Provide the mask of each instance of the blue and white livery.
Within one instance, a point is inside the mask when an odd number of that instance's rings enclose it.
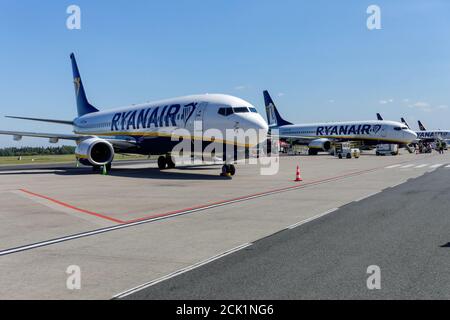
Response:
[[[173,149],[182,139],[189,139],[193,142],[200,142],[202,149],[213,144],[217,145],[215,156],[220,157],[225,161],[223,173],[234,174],[235,169],[232,163],[236,155],[228,155],[225,146],[230,145],[237,147],[249,148],[264,142],[267,137],[268,126],[256,109],[249,103],[239,98],[222,94],[204,94],[187,96],[120,108],[104,111],[100,111],[88,101],[74,54],[70,54],[71,58],[78,116],[73,121],[23,117],[9,117],[21,119],[62,124],[73,126],[73,134],[57,134],[11,131],[0,131],[0,134],[13,135],[15,140],[19,140],[24,136],[49,138],[51,143],[55,143],[62,139],[72,140],[77,143],[76,156],[81,163],[97,169],[101,166],[110,168],[115,153],[128,153],[150,155],[161,155],[158,160],[158,165],[161,169],[175,167],[171,154]],[[230,130],[253,130],[258,132],[257,139],[243,144],[228,138],[226,132]],[[219,139],[217,132],[222,133]]]

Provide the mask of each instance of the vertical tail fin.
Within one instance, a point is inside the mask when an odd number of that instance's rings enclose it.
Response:
[[[379,121],[383,121],[384,120],[380,113],[377,113],[377,118]]]
[[[401,122],[407,126],[409,130],[410,128],[411,130],[411,128],[405,119],[402,117],[401,120]]]
[[[420,120],[418,122],[419,127],[421,131],[426,131],[426,129],[423,124],[422,124]]]
[[[88,102],[82,82],[77,64],[74,53],[73,52],[70,56],[72,64],[73,76],[73,82],[74,80],[76,98],[78,115],[79,116],[99,111],[99,110],[94,107]]]
[[[290,125],[293,124],[283,119],[280,115],[270,95],[267,90],[263,92],[265,104],[267,118],[269,126],[277,126]]]

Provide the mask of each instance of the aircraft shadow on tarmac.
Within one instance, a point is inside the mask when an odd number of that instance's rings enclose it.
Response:
[[[189,167],[180,167],[175,170],[177,171],[165,170],[161,171],[156,168],[138,168],[134,169],[128,168],[114,168],[106,175],[116,177],[139,178],[170,180],[227,180],[227,177],[222,177],[219,175],[220,167],[203,167],[191,166]],[[6,171],[0,172],[0,176],[18,175],[37,175],[50,174],[66,176],[87,175],[100,175],[100,172],[93,172],[91,168],[66,168],[54,168],[48,169],[40,168],[41,172],[30,170],[26,170],[10,172]],[[214,172],[210,174],[200,173],[195,173],[195,171],[204,171],[206,170],[211,170]]]
[[[156,168],[122,168],[118,167],[114,168],[106,175],[114,177],[138,178],[149,179],[174,180],[225,180],[230,178],[219,176],[220,166],[216,168],[211,166],[207,167],[200,167],[196,166],[194,167],[180,167],[174,170],[177,171],[165,170],[162,171]],[[99,175],[99,172],[93,172],[91,168],[65,168],[62,170],[57,170],[52,174],[65,176],[86,175]],[[203,171],[205,170],[211,170],[214,172],[210,174],[202,173],[195,173],[195,171]],[[27,174],[25,171],[23,174]]]
[[[441,248],[450,248],[450,242],[447,243],[441,246]]]

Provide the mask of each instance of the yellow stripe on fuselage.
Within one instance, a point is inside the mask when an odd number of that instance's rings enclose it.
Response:
[[[258,144],[250,144],[244,143],[244,144],[222,139],[211,138],[205,137],[193,136],[175,135],[171,133],[157,132],[106,132],[100,133],[92,132],[74,132],[77,134],[89,135],[102,136],[128,136],[151,137],[170,137],[176,139],[182,138],[183,139],[187,139],[199,141],[210,142],[222,143],[232,145],[236,145],[236,146],[248,148],[254,147]]]

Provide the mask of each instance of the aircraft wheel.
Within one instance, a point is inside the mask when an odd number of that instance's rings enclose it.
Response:
[[[112,167],[112,163],[108,163],[107,165],[106,163],[106,167],[107,171],[110,171]]]
[[[349,153],[347,153],[346,157],[347,159],[351,159],[352,157],[353,156]]]
[[[236,172],[236,169],[234,165],[230,165],[229,168],[229,173],[232,175],[230,176],[234,176]]]
[[[176,165],[171,156],[169,154],[167,157],[166,155],[165,161],[166,159],[167,167],[168,169],[172,169],[176,167]]]
[[[166,169],[167,165],[166,157],[162,156],[161,155],[158,159],[158,167],[161,171],[162,170]]]
[[[229,177],[233,175],[232,174],[230,167],[232,166],[224,164],[226,165],[223,165],[222,169],[221,176],[225,177]],[[235,171],[234,172],[235,174]]]

